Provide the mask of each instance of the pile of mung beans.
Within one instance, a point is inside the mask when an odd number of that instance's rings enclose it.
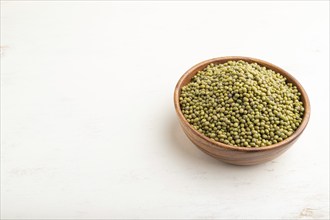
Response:
[[[205,68],[197,73],[186,86],[182,87],[179,100],[182,113],[188,122],[197,130],[212,139],[230,145],[248,147],[261,147],[271,145],[279,142],[290,136],[301,124],[304,111],[303,103],[301,101],[301,95],[296,86],[287,82],[286,78],[280,74],[261,66],[256,63],[248,63],[244,61],[229,61],[222,64],[210,64]]]

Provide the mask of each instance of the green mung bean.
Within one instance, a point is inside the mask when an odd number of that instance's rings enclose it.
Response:
[[[261,147],[277,143],[289,137],[301,124],[304,111],[303,103],[301,101],[301,95],[296,86],[291,83],[286,82],[286,78],[278,73],[254,63],[248,63],[244,61],[229,61],[223,64],[210,64],[205,68],[197,73],[186,86],[182,87],[179,100],[181,109],[184,116],[191,125],[197,130],[212,139],[223,143],[236,146],[253,147]]]

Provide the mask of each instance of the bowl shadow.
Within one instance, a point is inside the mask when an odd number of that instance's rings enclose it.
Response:
[[[170,141],[170,145],[173,151],[181,157],[186,160],[189,160],[194,163],[199,163],[203,162],[204,163],[220,165],[225,166],[234,166],[221,161],[206,154],[200,150],[191,142],[185,134],[181,127],[179,122],[175,116],[176,115],[171,115],[174,117],[172,117],[168,120],[168,134]]]

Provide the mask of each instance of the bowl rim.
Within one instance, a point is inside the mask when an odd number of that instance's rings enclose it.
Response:
[[[218,149],[220,148],[230,150],[249,152],[253,152],[266,151],[282,147],[292,142],[303,132],[309,121],[311,108],[308,96],[306,92],[302,86],[293,76],[283,69],[273,64],[266,61],[255,58],[248,57],[242,56],[224,56],[210,59],[203,61],[195,65],[186,71],[181,77],[177,83],[174,92],[174,103],[176,112],[179,118],[180,122],[189,127],[189,128],[193,133],[195,135],[207,142],[212,143],[211,146]],[[233,61],[242,60],[251,63],[256,63],[266,68],[271,69],[280,74],[284,76],[292,82],[298,89],[301,94],[302,101],[305,109],[303,119],[300,125],[296,131],[290,136],[282,141],[275,144],[270,145],[262,147],[247,147],[235,146],[222,143],[211,139],[195,129],[186,119],[181,111],[179,100],[180,91],[184,80],[192,75],[194,75],[199,71],[195,71],[202,66],[207,65],[211,63],[224,63],[231,60]]]

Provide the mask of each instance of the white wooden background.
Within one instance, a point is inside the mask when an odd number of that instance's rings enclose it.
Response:
[[[45,219],[54,218],[77,219],[145,218],[242,219],[250,218],[261,219],[329,219],[329,2],[260,2],[179,2],[169,1],[165,2],[59,1],[1,1],[1,218],[6,219]],[[179,127],[174,110],[172,98],[176,82],[185,71],[193,65],[206,59],[230,55],[250,56],[266,60],[287,70],[299,80],[309,94],[312,108],[310,123],[296,144],[282,156],[268,163],[249,167],[241,167],[224,164],[202,153],[188,140]]]

